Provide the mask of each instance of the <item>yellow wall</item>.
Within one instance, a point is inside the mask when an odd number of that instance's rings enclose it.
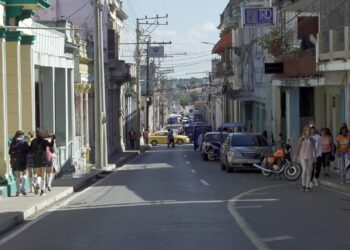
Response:
[[[21,63],[22,83],[21,81],[22,87],[22,106],[23,110],[22,123],[22,128],[24,131],[35,130],[35,93],[34,72],[34,68],[32,58],[32,45],[21,45]]]
[[[7,71],[7,83],[8,105],[8,129],[11,136],[15,134],[18,129],[22,129],[22,115],[21,80],[20,54],[20,46],[19,42],[6,42],[6,47],[7,65],[6,64]]]

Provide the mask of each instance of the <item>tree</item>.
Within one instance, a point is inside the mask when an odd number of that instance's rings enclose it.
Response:
[[[190,102],[189,97],[186,95],[181,94],[180,97],[180,105],[183,107],[188,106]]]
[[[190,93],[190,97],[191,103],[194,103],[198,100],[199,96],[198,92],[194,91]]]

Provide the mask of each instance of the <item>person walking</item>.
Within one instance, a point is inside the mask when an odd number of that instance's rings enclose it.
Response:
[[[135,148],[135,144],[137,137],[137,135],[133,128],[132,127],[128,134],[129,135],[130,147],[133,151]]]
[[[148,129],[145,129],[142,134],[143,136],[144,144],[147,145],[148,145],[148,138],[149,136]]]
[[[29,177],[30,185],[30,193],[33,193],[34,191],[34,184],[36,181],[36,174],[34,173],[33,162],[33,156],[32,152],[29,151],[27,155],[27,172]],[[26,138],[26,140],[29,146],[30,146],[33,139],[34,139],[35,135],[33,131],[28,131]]]
[[[321,169],[322,159],[322,154],[321,137],[318,132],[317,128],[313,125],[310,125],[312,137],[313,137],[315,141],[316,151],[316,161],[313,165],[313,171],[312,171],[310,187],[315,186],[315,187],[319,186],[318,177],[319,179]]]
[[[336,139],[337,141],[337,155],[339,158],[339,167],[338,165],[340,176],[343,184],[344,183],[350,183],[350,175],[349,171],[345,172],[345,170],[349,162],[350,139],[349,131],[347,127],[348,126],[342,126],[338,135]]]
[[[315,140],[311,135],[311,130],[309,126],[306,126],[303,131],[303,134],[298,146],[297,153],[297,159],[301,162],[302,168],[302,191],[306,192],[310,191],[310,187],[312,168],[313,170],[313,164],[316,160],[316,145]]]
[[[50,154],[49,156],[47,147],[52,147],[55,139],[55,135],[50,135],[46,130],[38,129],[36,131],[36,136],[31,143],[30,147],[30,151],[33,155],[33,167],[37,175],[34,191],[35,194],[38,194],[39,190],[41,190],[40,195],[45,195],[46,185],[45,179],[46,177],[46,169],[49,165],[50,159],[49,160]],[[48,141],[47,138],[52,138],[51,142]]]
[[[328,128],[323,128],[321,131],[321,137],[322,157],[322,164],[325,170],[325,174],[324,175],[325,177],[329,177],[330,163],[332,159],[335,156],[333,155],[334,149],[334,145],[333,138]]]
[[[168,143],[167,147],[168,145],[168,149],[171,143],[172,145],[172,147],[175,148],[174,135],[172,130],[170,129],[168,129],[167,139]]]
[[[27,162],[27,155],[29,151],[29,147],[28,143],[24,140],[24,132],[20,130],[17,130],[12,140],[9,148],[10,162],[11,167],[13,172],[15,173],[16,187],[16,196],[19,196],[21,192],[24,195],[26,195],[25,186],[25,181],[27,165],[26,160]]]
[[[45,179],[46,177],[47,190],[50,191],[52,190],[52,182],[54,178],[54,165],[57,158],[56,154],[55,139],[53,138],[48,138],[46,139],[50,144],[50,146],[47,146],[46,150],[48,159],[48,165],[46,169],[46,174]]]

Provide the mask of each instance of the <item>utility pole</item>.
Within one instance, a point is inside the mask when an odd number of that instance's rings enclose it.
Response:
[[[137,18],[136,21],[137,22],[136,27],[136,51],[135,55],[136,67],[136,74],[137,96],[137,119],[136,130],[139,134],[141,131],[141,97],[140,76],[141,54],[140,47],[141,41],[141,37],[143,33],[141,30],[141,25],[148,25],[148,27],[145,31],[154,25],[156,26],[163,25],[168,25],[168,22],[164,23],[159,22],[160,19],[168,18],[167,13],[166,16],[159,16],[157,15],[154,17]],[[146,96],[146,100],[145,115],[146,117],[145,128],[149,130],[149,54],[149,50],[150,44],[171,44],[169,43],[151,43],[150,38],[147,43],[147,65]],[[139,140],[136,147],[140,148],[141,144]]]
[[[94,15],[95,19],[94,32],[94,66],[95,88],[95,159],[96,167],[100,169],[108,165],[107,152],[107,138],[106,134],[105,95],[104,63],[103,34],[102,35],[103,30],[102,21],[103,2],[100,0],[94,0]]]
[[[138,138],[137,143],[137,149],[140,149],[141,145],[141,138],[139,133],[141,133],[141,101],[140,80],[140,65],[141,61],[140,42],[141,33],[140,26],[140,22],[138,18],[137,20],[136,33],[136,51],[135,55],[136,65],[136,87],[137,101],[136,123],[135,130],[138,135],[137,138]]]

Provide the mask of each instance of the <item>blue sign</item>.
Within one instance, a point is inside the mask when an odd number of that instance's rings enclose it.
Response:
[[[249,27],[270,26],[275,26],[276,24],[276,15],[275,8],[270,7],[266,8],[258,7],[248,7],[242,9],[242,17],[243,27]]]

